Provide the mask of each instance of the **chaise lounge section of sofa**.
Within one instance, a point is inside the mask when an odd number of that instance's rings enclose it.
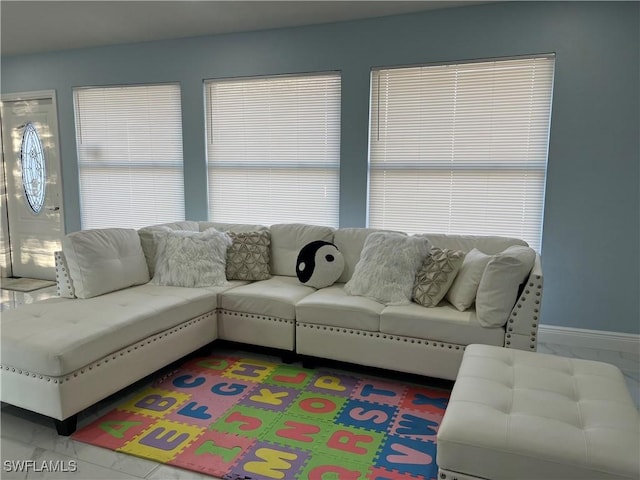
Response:
[[[521,285],[510,286],[519,292],[503,326],[482,326],[473,307],[461,312],[445,300],[430,309],[414,303],[403,305],[387,305],[366,297],[347,294],[344,286],[352,277],[368,236],[377,230],[361,228],[334,229],[326,226],[287,224],[267,226],[189,221],[146,227],[136,232],[119,229],[75,232],[62,245],[73,287],[86,280],[80,291],[96,293],[88,298],[54,298],[2,313],[1,401],[55,418],[59,433],[67,436],[74,431],[78,412],[178,359],[218,339],[279,349],[287,359],[298,353],[306,358],[318,357],[455,380],[466,345],[476,343],[535,351],[543,278],[539,254]],[[157,259],[157,237],[167,230],[201,232],[211,228],[232,233],[269,232],[270,277],[258,281],[230,280],[226,285],[191,288],[149,284]],[[296,260],[302,246],[318,240],[334,243],[344,257],[345,268],[336,284],[319,289],[301,284],[296,275]],[[493,257],[512,245],[526,245],[523,241],[511,238],[426,234],[432,246],[468,252],[475,248]],[[132,275],[131,264],[140,267]],[[134,276],[137,284],[128,284]]]

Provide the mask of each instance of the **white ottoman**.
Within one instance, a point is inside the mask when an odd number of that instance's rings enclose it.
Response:
[[[440,480],[487,479],[563,479],[640,479],[640,424],[638,412],[627,389],[621,372],[617,367],[604,363],[483,345],[471,345],[466,349],[457,379],[437,437],[437,459]]]

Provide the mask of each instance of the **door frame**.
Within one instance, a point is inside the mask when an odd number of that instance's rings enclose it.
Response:
[[[4,157],[4,148],[0,148],[0,202],[1,206],[0,229],[0,277],[12,277],[12,260],[10,240],[9,229],[9,220],[7,199],[8,195],[7,188],[7,181]],[[0,137],[1,135],[1,122],[0,120]]]
[[[58,160],[58,180],[60,192],[60,208],[59,212],[62,231],[62,235],[66,234],[64,199],[64,186],[62,160],[60,148],[60,125],[56,89],[42,90],[11,93],[2,93],[0,96],[0,102],[28,101],[46,98],[50,98],[52,102],[52,106],[54,110],[58,137],[56,141],[55,149]],[[4,183],[3,187],[4,193],[2,200],[2,215],[6,217],[6,222],[3,222],[3,229],[2,236],[6,237],[8,252],[6,255],[9,262],[6,268],[2,267],[2,275],[12,275],[13,269],[13,257],[12,255],[10,235],[11,226],[9,222],[7,191],[7,184],[10,180],[7,176],[5,156],[5,148],[4,141],[2,141],[2,168],[5,174],[3,179]],[[6,224],[6,231],[3,230]]]

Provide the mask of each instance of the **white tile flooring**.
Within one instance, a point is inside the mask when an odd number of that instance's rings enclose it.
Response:
[[[0,311],[6,311],[4,310],[12,309],[24,304],[30,304],[42,300],[56,296],[56,286],[49,287],[31,292],[22,292],[3,289],[0,288]]]
[[[0,455],[2,460],[0,479],[140,479],[159,480],[182,479],[212,479],[212,477],[172,467],[78,442],[65,437],[58,436],[50,419],[3,403],[0,413]],[[538,351],[563,356],[603,361],[617,366],[622,370],[634,402],[640,407],[640,355],[615,351],[572,347],[549,343],[539,344]],[[150,383],[152,379],[145,379],[81,413],[79,417],[79,429],[110,410],[118,403],[142,387]],[[55,296],[55,286],[30,293],[23,293],[1,290],[1,311],[14,308],[20,305]],[[30,471],[10,471],[10,461],[33,460]],[[45,465],[57,466],[68,471],[47,472]],[[70,472],[76,465],[77,471]]]

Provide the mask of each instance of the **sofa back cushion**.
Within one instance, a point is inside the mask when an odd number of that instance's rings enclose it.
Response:
[[[507,248],[516,245],[528,247],[528,245],[525,241],[515,238],[496,236],[453,235],[441,234],[425,234],[434,247],[445,248],[455,250],[461,250],[466,253],[475,248],[484,253],[490,255],[494,255],[501,252]]]
[[[305,245],[313,241],[320,240],[332,243],[334,235],[334,229],[330,227],[302,224],[278,224],[270,226],[271,236],[271,274],[296,277],[296,265],[299,252]]]
[[[424,234],[433,246],[443,249],[460,250],[466,253],[475,248],[489,255],[494,255],[501,252],[507,248],[514,245],[529,246],[522,240],[514,238],[495,236],[486,236],[435,234]],[[359,260],[366,239],[371,233],[379,231],[390,231],[370,228],[340,228],[335,231],[333,242],[343,255],[345,262],[345,268],[338,281],[345,283],[349,281]]]
[[[81,231],[72,233],[64,237],[62,241],[62,250],[67,262],[76,296],[80,298],[89,298],[134,285],[147,283],[150,279],[145,257],[138,232],[133,229],[124,229],[112,228]]]
[[[214,228],[219,231],[227,232],[232,233],[247,233],[264,231],[270,229],[266,226],[262,225],[247,224],[233,223],[216,222],[200,221],[198,223],[200,231],[204,231],[210,228]]]
[[[168,228],[172,230],[200,231],[199,228],[198,222],[192,221],[182,221],[149,226],[138,230],[141,244],[147,264],[150,277],[154,277],[158,242],[158,233],[164,232]]]
[[[536,256],[535,251],[529,247],[517,246],[511,246],[495,256],[488,262],[478,287],[476,299],[476,309],[478,322],[485,327],[500,327],[505,325],[517,299],[520,285],[527,279],[534,264]]]

